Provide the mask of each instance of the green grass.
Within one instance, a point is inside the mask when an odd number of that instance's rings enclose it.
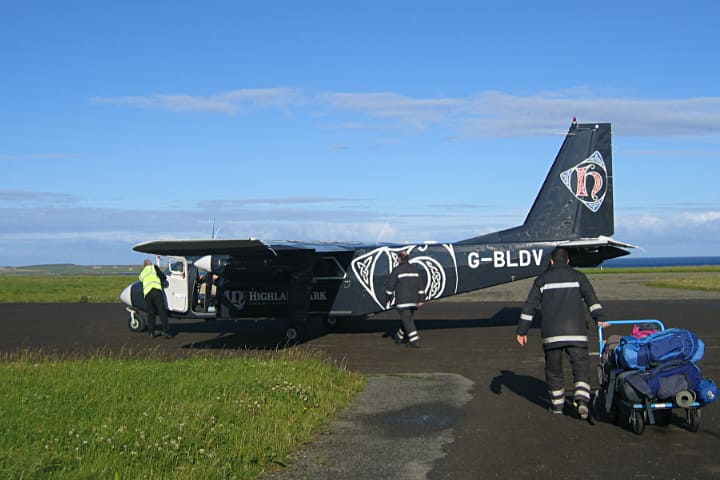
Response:
[[[316,353],[301,349],[254,355],[237,353],[220,356],[207,354],[173,361],[157,357],[139,358],[128,355],[71,359],[43,358],[27,352],[0,364],[0,457],[0,478],[35,479],[250,479],[286,464],[290,455],[303,444],[313,439],[327,421],[344,408],[364,385],[364,379],[336,366]]]
[[[142,265],[86,265],[64,264],[47,264],[45,265],[36,265],[16,267],[0,267],[0,275],[116,275],[137,276],[142,269]]]
[[[646,285],[652,287],[716,292],[720,292],[720,266],[712,266],[655,267],[649,268],[608,268],[602,269],[598,268],[586,269],[581,269],[586,273],[592,275],[625,274],[668,274],[659,276],[655,279],[648,281]]]
[[[133,276],[42,276],[20,275],[0,275],[0,303],[110,303],[119,302],[119,295],[124,288],[135,281],[137,277]]]
[[[689,278],[678,278],[674,277],[670,278],[655,280],[648,283],[649,286],[663,288],[670,288],[692,290],[696,290],[720,292],[720,275],[716,275],[714,276],[697,276]]]
[[[602,268],[598,267],[592,268],[585,268],[579,269],[588,274],[626,274],[671,273],[720,273],[720,266],[716,265],[710,265],[706,266],[693,266],[671,267],[650,267],[618,268]]]
[[[0,275],[0,303],[119,303],[119,294],[128,285],[136,280],[136,276],[106,275]],[[591,268],[581,269],[586,273],[592,275],[635,274],[676,274],[689,273],[696,277],[700,273],[708,274],[692,279],[683,279],[673,275],[648,284],[653,287],[676,288],[712,291],[720,291],[720,266],[690,266],[685,267],[621,268]]]

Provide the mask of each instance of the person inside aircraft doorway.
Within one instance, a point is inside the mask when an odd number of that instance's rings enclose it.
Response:
[[[148,259],[145,259],[143,268],[138,277],[143,287],[143,293],[147,307],[149,336],[155,338],[155,316],[159,314],[162,325],[162,330],[161,334],[169,338],[172,336],[169,331],[168,326],[168,315],[165,303],[163,291],[163,284],[165,281],[165,275],[161,270]]]
[[[398,265],[393,269],[388,278],[386,291],[388,308],[395,300],[395,307],[399,314],[402,322],[401,326],[394,336],[394,340],[398,344],[406,343],[407,347],[420,348],[420,339],[413,319],[414,311],[423,305],[425,294],[422,277],[417,266],[409,263],[408,252],[404,250],[398,253]]]
[[[566,355],[570,361],[574,383],[573,403],[581,419],[586,420],[589,414],[590,390],[590,367],[588,351],[588,327],[586,319],[586,307],[596,324],[606,326],[603,309],[590,282],[583,273],[570,267],[568,252],[561,248],[556,248],[551,255],[549,268],[535,279],[522,310],[516,333],[516,340],[520,346],[526,346],[528,339],[527,333],[538,310],[542,312],[541,329],[542,344],[545,356],[545,376],[551,405],[550,412],[560,414],[564,412],[565,396],[563,366],[563,356]]]

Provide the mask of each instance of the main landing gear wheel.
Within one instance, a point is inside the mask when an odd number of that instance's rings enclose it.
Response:
[[[303,336],[303,332],[302,328],[296,325],[291,325],[286,328],[285,333],[285,338],[289,344],[296,344],[301,343]]]
[[[333,316],[329,316],[324,319],[323,323],[326,328],[332,330],[336,330],[342,327],[343,319],[339,317]]]
[[[146,330],[146,321],[143,315],[138,312],[133,310],[127,309],[130,315],[128,323],[128,327],[131,332],[142,332]]]

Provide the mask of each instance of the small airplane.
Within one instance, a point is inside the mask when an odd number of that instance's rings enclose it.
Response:
[[[613,240],[614,227],[611,123],[578,124],[574,118],[560,150],[524,223],[520,226],[451,243],[391,244],[357,244],[353,243],[280,241],[269,243],[255,239],[223,240],[219,239],[151,241],[134,246],[135,251],[168,257],[166,298],[170,318],[219,319],[285,319],[286,323],[285,338],[292,343],[301,341],[309,319],[319,317],[330,327],[345,317],[365,317],[394,308],[385,299],[385,281],[397,263],[399,251],[408,251],[410,263],[417,264],[425,282],[426,302],[538,275],[548,267],[550,254],[555,247],[564,247],[574,267],[598,267],[603,261],[629,254],[626,249],[635,246]],[[125,289],[120,296],[130,314],[129,327],[133,332],[146,330],[145,307],[141,283],[136,282]]]

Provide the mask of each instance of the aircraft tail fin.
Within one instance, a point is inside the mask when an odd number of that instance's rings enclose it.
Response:
[[[560,150],[523,225],[466,241],[468,243],[482,239],[487,242],[495,241],[491,237],[498,236],[497,241],[504,242],[543,241],[566,241],[585,238],[610,237],[614,232],[611,123],[587,124],[577,124],[574,120]]]

